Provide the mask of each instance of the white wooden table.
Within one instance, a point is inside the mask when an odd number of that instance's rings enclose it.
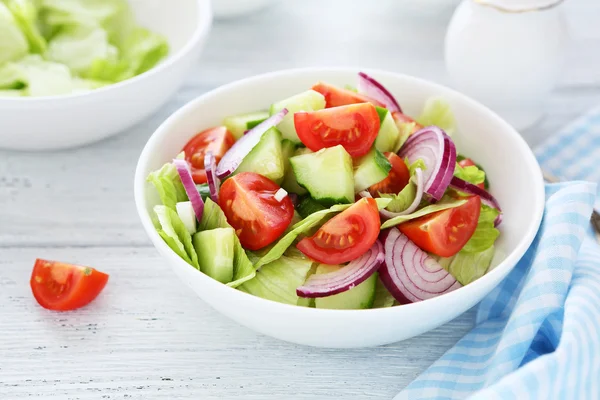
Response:
[[[133,202],[132,183],[136,160],[147,138],[166,117],[189,100],[220,85],[247,76],[283,68],[330,65],[350,65],[400,71],[448,84],[442,58],[444,30],[451,10],[415,12],[409,1],[352,2],[313,0],[281,3],[258,14],[236,20],[215,23],[207,48],[185,87],[161,110],[123,135],[77,150],[40,154],[0,151],[0,398],[89,399],[330,399],[390,399],[472,327],[472,311],[438,329],[410,340],[385,347],[356,350],[328,350],[300,347],[259,335],[220,316],[180,283],[151,246],[138,221]],[[566,71],[558,90],[548,99],[548,118],[524,134],[533,145],[600,101],[600,5],[591,0],[568,0],[566,4],[574,38]],[[35,257],[63,260],[96,266],[112,275],[104,292],[91,306],[71,313],[50,313],[37,305],[30,292],[28,281]]]

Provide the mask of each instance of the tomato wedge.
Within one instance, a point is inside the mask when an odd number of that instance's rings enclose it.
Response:
[[[423,250],[444,257],[450,257],[458,253],[472,236],[476,229],[480,213],[481,203],[479,196],[474,196],[467,199],[466,203],[458,207],[437,212],[397,225],[398,229]]]
[[[397,154],[389,152],[384,153],[391,165],[391,169],[386,178],[378,183],[369,187],[369,191],[373,197],[379,197],[379,193],[390,193],[397,194],[408,184],[410,177],[410,173],[408,168],[403,160]]]
[[[268,245],[277,239],[289,225],[295,212],[290,196],[285,196],[282,201],[277,201],[274,196],[280,188],[276,183],[261,175],[251,172],[242,172],[224,181],[219,193],[219,204],[226,216],[229,223],[235,230],[243,247],[252,250],[258,250]]]
[[[380,219],[377,204],[373,198],[363,198],[344,211],[334,217],[323,225],[313,236],[302,239],[296,246],[300,251],[313,260],[326,264],[338,264],[348,262],[362,255],[372,247],[380,232]]]
[[[317,151],[323,148],[342,145],[353,158],[366,154],[371,148],[379,131],[380,123],[378,114],[374,105],[370,103],[361,103],[336,107],[310,112],[295,112],[294,117],[294,124],[299,138],[311,151]]]
[[[105,286],[108,280],[108,275],[93,268],[53,261],[37,259],[34,266],[30,282],[31,289],[36,300],[43,307],[51,310],[62,311],[73,310],[85,306],[95,299]]]
[[[323,82],[319,82],[311,88],[320,93],[325,97],[326,103],[326,108],[336,107],[345,105],[369,102],[381,107],[385,107],[385,105],[376,100],[364,95],[355,92],[351,90],[340,88]]]
[[[186,160],[190,163],[192,175],[195,183],[200,184],[208,182],[204,168],[204,157],[207,152],[211,151],[215,157],[217,164],[230,147],[234,144],[235,140],[232,134],[223,126],[211,128],[199,133],[190,140],[183,148]]]
[[[478,166],[469,158],[465,158],[459,162],[458,163],[460,166],[464,168],[470,166]],[[483,181],[482,183],[475,185],[482,189],[485,189],[485,184]]]
[[[420,124],[410,117],[400,112],[394,112],[393,111],[392,116],[395,122],[399,129],[403,129],[404,124],[411,123],[415,124],[411,130],[410,129],[409,135],[413,134],[424,127]]]

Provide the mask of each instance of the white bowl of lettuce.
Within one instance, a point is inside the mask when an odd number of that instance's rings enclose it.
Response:
[[[377,239],[385,245],[374,251],[385,252],[385,260],[371,258],[363,265],[380,262],[378,270],[369,269],[369,279],[346,286],[341,293],[331,290],[338,282],[328,282],[327,293],[316,296],[309,282],[315,277],[342,271],[353,263],[330,268],[302,255],[298,240],[317,235],[328,217],[338,218],[355,206],[336,204],[327,211],[309,211],[307,216],[299,215],[275,242],[261,250],[250,251],[241,244],[245,240],[263,240],[267,231],[243,239],[243,229],[237,231],[236,218],[229,219],[231,204],[223,192],[228,181],[243,182],[236,179],[254,168],[265,176],[278,173],[282,188],[269,195],[281,203],[299,188],[287,180],[290,164],[292,173],[309,193],[300,196],[315,198],[312,187],[327,191],[346,190],[346,179],[331,179],[332,173],[351,176],[346,204],[354,201],[359,172],[373,150],[363,158],[352,160],[355,170],[343,171],[336,162],[329,163],[327,170],[316,167],[325,154],[343,154],[340,145],[312,153],[299,145],[291,162],[287,163],[285,146],[296,137],[291,118],[279,123],[284,107],[291,116],[303,110],[313,114],[335,100],[315,92],[315,82],[325,82],[340,88],[356,84],[358,71],[349,69],[324,69],[315,68],[275,72],[232,83],[199,97],[176,112],[160,126],[147,143],[139,159],[134,184],[136,205],[143,225],[154,245],[179,278],[202,299],[224,315],[258,332],[290,342],[313,346],[346,348],[382,345],[406,339],[442,325],[475,305],[508,274],[532,242],[541,222],[544,200],[543,180],[536,160],[526,143],[512,127],[488,109],[464,95],[436,84],[404,75],[379,71],[369,71],[388,91],[383,91],[372,85],[368,96],[387,96],[391,92],[405,115],[416,117],[418,123],[443,127],[452,137],[444,135],[445,146],[452,140],[458,153],[473,157],[479,165],[468,170],[441,164],[452,176],[483,186],[486,177],[490,184],[488,193],[502,208],[502,219],[482,220],[483,208],[473,238],[479,233],[493,234],[492,239],[480,253],[461,254],[437,262],[445,269],[443,280],[455,283],[433,296],[405,301],[392,292],[396,283],[384,278],[384,267],[388,272],[388,244],[393,230]],[[195,187],[181,153],[186,143],[206,129],[223,125],[241,141],[261,130],[270,120],[278,126],[267,130],[224,183],[209,195],[218,194],[217,203],[205,198],[202,211],[197,208],[198,198],[215,188],[214,177],[228,168],[225,155],[214,171],[211,157],[205,158],[209,185]],[[410,146],[401,128],[414,129],[414,122],[386,124],[389,114],[378,110],[380,126],[374,147],[383,146],[394,152]],[[463,207],[465,200],[444,197],[432,206],[422,202],[412,216],[430,207]],[[376,206],[387,208],[386,198],[378,198]],[[366,174],[377,173],[382,164],[378,162]],[[427,169],[431,159],[415,170],[419,182],[420,168]],[[381,136],[391,134],[397,139],[378,141]],[[312,161],[302,164],[295,160],[303,157]],[[428,273],[427,266],[419,264],[420,272]],[[255,124],[270,114],[270,118],[261,125]],[[491,252],[484,265],[477,264]],[[481,245],[488,238],[478,235]],[[312,175],[311,182],[299,180]]]
[[[211,26],[212,16],[209,0],[179,0],[175,3],[156,0],[2,0],[0,4],[0,147],[21,150],[50,150],[84,145],[120,132],[148,116],[167,100],[181,85],[199,55]]]

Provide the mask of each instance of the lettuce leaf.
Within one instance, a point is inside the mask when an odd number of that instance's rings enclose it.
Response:
[[[159,234],[172,250],[188,263],[197,269],[200,269],[197,254],[193,246],[192,237],[175,211],[164,205],[155,205],[154,210],[159,222],[160,226],[157,230]]]
[[[409,165],[407,158],[404,162],[408,165],[411,179],[408,184],[404,187],[400,193],[394,194],[380,193],[381,198],[386,198],[391,199],[390,203],[385,208],[392,212],[401,212],[407,209],[411,205],[415,198],[417,190],[417,185],[414,179],[414,176],[416,169],[425,170],[425,165],[422,159],[419,159]]]
[[[389,291],[385,287],[380,279],[378,279],[376,284],[375,293],[375,297],[373,303],[372,308],[385,308],[393,306],[395,302],[395,299]]]
[[[12,62],[8,62],[0,66],[0,89],[5,90],[18,90],[22,89],[26,86],[27,80],[23,73],[23,69],[19,67],[19,65]]]
[[[489,249],[495,242],[499,235],[499,230],[494,227],[494,221],[499,214],[497,209],[482,205],[477,227],[473,235],[465,245],[461,251],[465,253],[478,253]]]
[[[254,266],[241,244],[237,235],[234,238],[234,261],[233,281],[226,285],[234,288],[255,277],[256,273]],[[203,214],[199,226],[199,230],[209,230],[217,228],[221,228],[232,227],[227,221],[226,216],[218,205],[208,198],[205,203]]]
[[[484,275],[490,267],[495,251],[494,246],[490,246],[484,251],[476,253],[469,253],[462,251],[450,258],[438,258],[438,262],[458,281],[463,285],[466,285],[474,281]]]
[[[14,63],[16,67],[20,69],[22,78],[26,86],[25,91],[27,95],[36,97],[39,96],[52,96],[72,93],[73,88],[73,82],[71,74],[69,70],[65,65],[44,60],[40,55],[29,55]]]
[[[476,185],[480,184],[484,182],[486,178],[485,172],[480,169],[476,166],[472,166],[462,167],[457,162],[455,169],[454,176],[470,183]]]
[[[38,18],[38,10],[33,0],[4,0],[6,5],[13,15],[22,32],[27,39],[30,53],[45,54],[47,44],[45,39],[38,28],[37,20]]]
[[[456,127],[456,121],[451,110],[449,103],[440,98],[434,97],[427,100],[420,116],[416,118],[416,121],[423,126],[429,126],[434,125],[444,130],[448,135],[452,135]]]
[[[446,196],[442,198],[439,202],[429,205],[418,210],[410,214],[395,217],[386,221],[382,224],[381,229],[389,228],[410,220],[424,216],[429,214],[447,209],[454,208],[462,205],[467,201],[463,199],[454,199]]]
[[[147,181],[152,183],[158,192],[162,204],[175,211],[176,211],[176,203],[189,200],[182,183],[176,168],[172,163],[167,163],[160,168],[160,169],[149,174]]]
[[[13,61],[24,57],[28,52],[29,45],[27,39],[21,30],[16,20],[10,10],[4,3],[0,1],[0,65],[8,61]]]

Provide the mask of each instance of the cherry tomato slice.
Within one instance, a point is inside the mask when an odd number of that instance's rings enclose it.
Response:
[[[320,93],[325,97],[326,103],[326,108],[336,107],[345,105],[369,102],[381,107],[385,107],[385,105],[374,99],[347,89],[340,88],[323,82],[319,82],[311,88]]]
[[[391,169],[386,178],[378,183],[373,185],[368,189],[373,197],[379,197],[379,193],[390,193],[397,194],[408,184],[410,177],[410,173],[408,168],[403,160],[397,154],[389,152],[384,153],[391,165]]]
[[[398,229],[423,250],[444,257],[450,257],[458,253],[472,236],[477,226],[481,207],[481,201],[479,196],[474,196],[467,199],[466,203],[458,207],[445,210],[430,214],[398,225]]]
[[[85,306],[95,299],[105,286],[110,276],[92,268],[59,262],[37,259],[34,266],[30,282],[31,289],[36,300],[43,307],[51,310],[62,311],[73,310]]]
[[[226,216],[229,223],[235,230],[243,247],[252,250],[258,250],[270,244],[280,236],[290,224],[294,213],[294,209],[290,196],[285,196],[281,202],[275,199],[275,194],[280,188],[277,184],[265,177],[256,173],[248,172],[243,172],[225,180],[221,187],[219,194],[219,204]]]
[[[369,151],[379,131],[380,123],[378,114],[374,105],[369,102],[336,107],[310,112],[295,112],[294,119],[296,131],[301,141],[312,151],[317,151],[323,148],[342,145],[352,157],[362,156]]]
[[[302,239],[296,246],[300,251],[310,258],[324,264],[338,264],[350,261],[359,257],[371,248],[380,233],[380,219],[377,204],[373,198],[363,198],[344,211],[334,217],[323,225],[313,236]]]
[[[195,136],[184,146],[185,158],[190,164],[193,179],[195,183],[199,184],[206,183],[207,179],[204,164],[204,157],[208,150],[212,152],[217,163],[227,151],[234,144],[235,140],[232,134],[223,126],[211,128],[199,133]]]
[[[423,128],[423,126],[410,117],[400,112],[394,112],[393,111],[392,116],[395,122],[399,129],[403,130],[403,125],[407,123],[414,123],[413,127],[409,133],[409,135],[411,135],[419,130]]]
[[[465,158],[459,162],[458,163],[460,166],[464,168],[470,166],[478,166],[469,158]],[[485,190],[485,184],[483,181],[482,183],[475,185],[478,186],[480,188]]]

